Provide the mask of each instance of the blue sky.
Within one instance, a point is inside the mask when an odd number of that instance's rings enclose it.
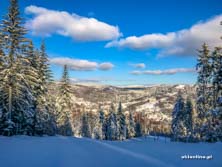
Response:
[[[37,48],[43,38],[47,46],[47,50],[51,63],[55,79],[61,78],[62,65],[67,64],[70,66],[70,76],[74,81],[83,82],[96,82],[104,84],[122,85],[143,84],[157,84],[196,83],[196,75],[193,69],[196,63],[196,50],[204,42],[208,43],[213,47],[221,44],[219,37],[222,33],[222,29],[219,25],[219,21],[222,20],[221,10],[222,4],[222,0],[182,0],[178,1],[174,0],[131,0],[125,1],[109,0],[105,1],[97,0],[27,0],[20,0],[21,13],[26,20],[25,26],[30,30],[28,36],[33,39]],[[0,15],[4,15],[8,6],[8,2],[4,0],[0,0]]]

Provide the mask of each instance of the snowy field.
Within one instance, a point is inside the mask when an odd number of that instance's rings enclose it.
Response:
[[[57,136],[53,137],[29,137],[25,136],[7,137],[0,136],[0,166],[3,167],[165,167],[169,166],[180,167],[190,167],[194,166],[209,167],[222,167],[222,143],[216,143],[212,144],[208,143],[191,144],[185,143],[179,143],[171,142],[162,138],[155,142],[152,137],[146,138],[139,138],[121,142],[101,141],[96,140]],[[206,155],[210,159],[200,160],[182,160],[181,155]],[[213,158],[211,159],[210,154]]]

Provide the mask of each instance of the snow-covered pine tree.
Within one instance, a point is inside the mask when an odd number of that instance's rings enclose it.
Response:
[[[30,67],[31,65],[34,69],[38,69],[39,62],[38,57],[37,53],[36,55],[35,52],[34,48],[35,50],[32,40],[29,40],[26,48],[25,49],[26,55],[28,56],[26,56],[29,61]]]
[[[90,128],[89,125],[88,118],[88,114],[85,112],[84,112],[82,117],[82,121],[81,134],[82,137],[87,137],[91,138]]]
[[[103,127],[102,120],[100,120],[100,111],[98,115],[96,115],[96,119],[95,117],[93,121],[95,122],[95,123],[94,127],[90,127],[93,129],[92,132],[92,138],[97,139],[98,139],[102,140],[103,138]]]
[[[179,141],[177,140],[182,140],[184,137],[186,132],[185,131],[184,118],[185,120],[185,107],[184,100],[181,94],[181,92],[179,92],[177,98],[172,114],[172,122],[171,126],[172,136],[172,140]]]
[[[51,72],[47,53],[46,52],[46,48],[45,43],[43,40],[40,47],[40,51],[37,50],[35,54],[37,62],[36,67],[38,69],[39,79],[39,83],[40,87],[36,90],[40,91],[38,92],[37,101],[37,106],[36,125],[36,131],[43,133],[50,134],[50,135],[55,134],[55,119],[51,119],[56,117],[55,116],[55,107],[53,101],[55,101],[55,99],[50,93],[48,90],[51,85],[52,81],[52,72]]]
[[[45,43],[43,40],[40,47],[40,69],[41,77],[42,77],[41,79],[44,85],[48,85],[51,81],[52,83],[52,73],[50,69],[49,61],[48,56],[46,52],[46,48]],[[46,89],[45,91],[47,91]]]
[[[25,37],[26,31],[22,24],[22,19],[19,12],[18,1],[16,0],[10,0],[10,4],[8,12],[2,22],[1,27],[2,38],[1,47],[5,56],[5,66],[1,71],[2,81],[0,87],[1,92],[0,97],[5,115],[5,119],[4,126],[2,131],[4,135],[23,134],[27,134],[27,125],[32,124],[33,110],[33,96],[31,86],[33,84],[35,84],[35,73],[29,64],[29,62],[25,54],[24,49],[26,45],[27,40]]]
[[[37,108],[37,101],[40,94],[40,86],[38,70],[39,63],[38,54],[33,50],[35,49],[33,44],[32,40],[27,40],[28,42],[28,44],[23,45],[23,51],[25,54],[28,61],[26,64],[26,66],[30,66],[31,70],[32,68],[33,76],[35,82],[31,84],[31,90],[33,97],[33,106],[32,110],[34,111],[33,114],[32,119],[32,123],[27,126],[29,136],[30,135],[35,135],[35,129],[36,121],[35,123],[36,118]]]
[[[32,65],[38,71],[39,87],[37,88],[38,92],[38,96],[37,94],[38,100],[38,104],[40,108],[45,108],[47,105],[47,97],[49,96],[48,92],[48,88],[52,80],[52,73],[50,69],[49,63],[48,56],[46,52],[46,47],[44,41],[42,41],[40,49],[40,51],[37,50],[33,52],[32,45],[32,43],[30,43],[29,48],[29,58]]]
[[[46,122],[44,124],[45,128],[45,132],[47,135],[51,135],[51,136],[56,134],[57,130],[56,117],[56,105],[55,107],[56,101],[56,97],[53,96],[48,93],[47,100],[48,100],[47,105],[48,118]]]
[[[213,105],[212,103],[213,109],[209,110],[208,113],[208,126],[206,126],[208,131],[208,133],[204,136],[205,138],[205,140],[212,142],[221,140],[222,142],[222,47],[221,46],[215,47],[214,51],[212,53],[212,77],[213,93],[212,91],[213,99]],[[222,25],[222,21],[220,24]],[[221,38],[222,40],[222,37],[220,37]]]
[[[32,42],[29,43],[28,50],[28,57],[31,63],[31,66],[37,70],[38,76],[37,86],[32,89],[34,89],[35,101],[35,107],[36,112],[34,116],[34,134],[40,135],[45,134],[51,135],[55,134],[55,104],[54,106],[55,99],[56,98],[51,96],[49,91],[48,90],[51,85],[50,86],[52,79],[52,74],[50,69],[48,57],[46,51],[45,43],[42,41],[41,45],[40,50],[34,50],[34,48]]]
[[[120,101],[119,104],[117,111],[117,134],[118,140],[125,140],[126,138],[126,118],[122,110],[122,105]]]
[[[196,104],[197,108],[197,116],[195,128],[195,136],[198,138],[203,139],[206,134],[208,133],[211,117],[211,115],[209,111],[213,108],[212,87],[211,81],[212,77],[212,64],[210,51],[207,44],[205,43],[204,43],[201,50],[199,50],[197,67],[196,65],[198,74],[197,85],[197,100]]]
[[[205,118],[206,110],[207,112],[210,108],[211,101],[210,96],[210,90],[209,86],[211,79],[212,68],[210,51],[207,44],[205,43],[204,43],[201,50],[199,50],[198,58],[198,62],[196,68],[197,68],[198,76],[197,82],[198,86],[197,91],[197,109],[198,115],[201,119],[201,117]]]
[[[212,76],[213,92],[213,106],[215,109],[218,105],[218,101],[219,103],[218,99],[222,94],[222,83],[221,85],[222,77],[222,48],[220,47],[215,47],[214,51],[212,53],[212,68],[213,68],[212,72]]]
[[[108,115],[107,122],[107,129],[106,138],[109,140],[116,140],[118,139],[117,132],[117,122],[115,108],[113,104],[111,104],[110,110]]]
[[[72,130],[70,120],[72,109],[71,89],[71,87],[68,74],[68,68],[66,64],[64,67],[63,75],[60,84],[59,93],[56,102],[56,108],[57,110],[56,119],[58,127],[58,133],[62,135],[72,135]]]
[[[186,129],[186,135],[188,141],[192,136],[193,132],[193,107],[190,97],[187,97],[185,105],[184,125]]]
[[[214,108],[209,111],[209,114],[211,119],[209,122],[208,128],[209,130],[208,134],[206,136],[205,140],[210,141],[217,141],[222,140],[222,48],[220,47],[215,47],[214,51],[212,53],[212,61],[213,71],[212,75],[213,93],[213,104]]]
[[[100,123],[102,127],[101,126],[102,130],[101,128],[102,134],[101,139],[105,139],[106,129],[106,121],[105,114],[102,108],[100,108],[99,115],[99,123]]]
[[[127,127],[128,131],[127,129],[128,135],[127,133],[128,138],[131,138],[135,136],[135,122],[132,114],[130,111],[129,115],[128,126],[127,124],[128,129]]]
[[[38,70],[39,76],[40,88],[39,103],[40,107],[42,107],[44,108],[48,106],[43,104],[47,103],[47,97],[49,96],[48,92],[48,88],[52,80],[52,73],[50,69],[49,63],[48,56],[46,52],[46,47],[44,41],[42,41],[40,49],[40,51],[36,51],[36,58],[38,61],[38,65],[37,63],[36,67]]]
[[[94,136],[93,132],[94,134],[94,129],[95,129],[99,120],[98,119],[98,115],[93,112],[94,111],[89,111],[87,114],[88,118],[89,130],[92,138],[94,138],[93,134]]]
[[[222,96],[222,83],[221,85],[222,79],[222,47],[215,47],[215,48],[212,54],[212,60],[213,72],[212,76],[213,74],[212,80],[214,88],[214,108],[216,108],[220,103],[218,98]]]

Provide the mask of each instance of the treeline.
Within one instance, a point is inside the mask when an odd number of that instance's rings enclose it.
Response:
[[[141,131],[140,127],[138,130],[137,125],[139,123],[135,123],[134,119],[131,113],[127,115],[124,114],[122,110],[122,106],[120,102],[117,111],[113,105],[112,104],[108,113],[109,114],[105,114],[102,109],[97,113],[94,116],[89,113],[84,113],[82,119],[81,136],[85,137],[96,138],[94,139],[113,140],[123,140],[137,136],[141,136]]]
[[[198,141],[205,141],[209,142],[222,141],[222,47],[215,47],[213,51],[210,51],[208,45],[204,43],[199,51],[198,58],[198,62],[196,67],[198,72],[197,87],[197,98],[195,102],[195,112],[189,99],[185,102],[180,92],[179,94],[172,115],[172,130],[173,140],[193,142]]]

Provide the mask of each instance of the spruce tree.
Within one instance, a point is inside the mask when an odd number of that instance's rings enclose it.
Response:
[[[127,134],[128,138],[131,138],[135,136],[135,124],[131,111],[129,114],[128,129],[127,127],[128,131],[127,129],[128,135]]]
[[[124,114],[122,110],[122,105],[120,101],[119,104],[117,112],[117,132],[118,140],[122,140],[126,139],[126,119]]]
[[[201,50],[199,50],[198,60],[197,67],[198,76],[197,83],[198,86],[197,91],[197,108],[198,116],[201,118],[199,119],[205,118],[206,113],[210,108],[211,101],[210,96],[210,91],[209,86],[211,79],[212,68],[210,51],[207,44],[205,43],[204,43]]]
[[[48,85],[51,81],[52,83],[52,73],[50,69],[49,61],[48,56],[46,52],[46,48],[45,43],[43,40],[40,47],[40,72],[41,80],[43,85]],[[45,91],[47,91],[46,89]],[[44,89],[43,90],[44,92]]]
[[[62,79],[60,85],[58,97],[56,103],[57,112],[56,117],[57,117],[58,133],[62,135],[70,135],[72,134],[72,130],[70,120],[72,109],[71,89],[71,87],[68,74],[68,68],[65,64]]]
[[[220,47],[215,47],[215,48],[212,54],[212,68],[213,66],[212,75],[213,92],[213,107],[215,108],[219,106],[220,104],[219,97],[221,97],[222,95],[222,48]]]
[[[182,140],[184,137],[186,132],[185,131],[184,118],[185,120],[185,107],[184,100],[181,94],[181,92],[179,92],[177,98],[172,114],[172,120],[171,127],[172,135],[172,139],[178,141],[178,140]]]
[[[222,48],[221,46],[217,46],[212,53],[212,64],[213,70],[212,74],[213,96],[213,106],[214,108],[210,110],[211,120],[210,122],[209,120],[209,132],[206,137],[207,140],[210,141],[222,141]],[[222,21],[220,24],[222,25]],[[220,37],[221,38],[222,40],[222,37]]]
[[[185,113],[184,117],[185,117],[184,119],[185,123],[184,123],[186,130],[186,134],[187,138],[188,138],[192,137],[193,129],[193,107],[190,97],[188,97],[185,104]]]
[[[81,133],[82,137],[89,137],[90,139],[91,136],[89,124],[88,119],[88,114],[86,113],[84,113],[82,117],[82,122]]]
[[[115,109],[113,104],[112,103],[110,109],[109,114],[107,120],[107,139],[110,140],[116,140],[118,139],[117,132],[117,121]]]
[[[199,50],[197,68],[198,75],[197,84],[197,100],[196,104],[197,108],[197,116],[195,128],[195,136],[200,139],[206,138],[205,137],[209,131],[209,127],[211,123],[212,117],[211,112],[209,112],[213,109],[213,105],[214,99],[212,95],[212,76],[213,68],[214,68],[212,64],[212,56],[209,49],[207,44],[204,43],[201,50]]]
[[[99,139],[103,139],[103,125],[100,120],[100,115],[96,115],[98,116],[93,120],[95,123],[94,127],[92,127],[92,138]]]
[[[214,98],[214,108],[215,109],[211,110],[212,120],[211,127],[211,131],[214,131],[214,133],[211,138],[213,142],[214,141],[222,141],[222,47],[220,46],[217,47],[216,46],[212,54],[213,63],[213,80],[214,94],[213,92]],[[220,25],[222,25],[222,21],[221,20]],[[220,38],[222,39],[222,35]]]
[[[101,139],[105,139],[106,129],[106,120],[104,112],[102,109],[100,109],[99,114],[99,122],[101,126],[102,130],[101,128],[102,134]]]
[[[204,44],[201,51],[199,53],[197,68],[198,72],[198,79],[197,86],[198,84],[197,95],[198,99],[197,100],[197,108],[198,120],[195,127],[195,136],[204,141],[211,141],[209,142],[220,140],[222,137],[222,120],[222,115],[221,102],[222,88],[221,84],[222,74],[222,51],[221,47],[215,47],[214,51],[211,54],[206,44]]]
[[[46,54],[46,47],[44,42],[43,40],[40,47],[40,51],[36,50],[34,56],[35,54],[34,59],[35,58],[37,63],[35,65],[33,61],[32,61],[34,66],[37,68],[39,81],[39,87],[37,87],[37,111],[35,119],[36,125],[35,124],[36,129],[34,129],[38,132],[43,133],[49,134],[47,133],[53,134],[55,121],[53,121],[50,117],[55,118],[55,107],[53,103],[55,101],[53,97],[51,95],[49,91],[52,81],[52,74],[50,68],[47,52]]]

